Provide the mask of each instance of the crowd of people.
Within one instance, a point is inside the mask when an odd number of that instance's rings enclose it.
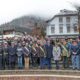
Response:
[[[52,69],[52,65],[56,65],[55,69],[59,69],[61,68],[60,66],[60,62],[62,62],[62,68],[66,69],[68,68],[69,70],[70,66],[73,70],[75,69],[79,70],[80,68],[80,39],[78,38],[77,38],[73,40],[69,38],[68,39],[64,39],[54,40],[49,38],[45,38],[33,37],[29,35],[27,35],[17,39],[10,41],[5,41],[1,43],[0,44],[0,67],[1,71],[3,69],[17,69],[15,68],[22,69],[26,69],[33,68],[37,66],[39,67],[37,68],[43,69],[47,68],[48,69]],[[52,64],[52,61],[54,61],[54,64]]]

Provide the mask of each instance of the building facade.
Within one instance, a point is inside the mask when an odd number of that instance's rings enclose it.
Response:
[[[65,10],[61,10],[60,13],[56,14],[52,19],[48,21],[48,25],[46,31],[47,36],[54,38],[72,38],[77,37],[79,33],[78,30],[78,19],[77,12],[76,11],[72,11],[64,9]]]
[[[25,28],[21,27],[12,25],[8,26],[4,26],[0,27],[0,41],[3,37],[3,39],[16,37],[22,37],[25,32],[29,33],[30,31],[31,33],[31,30],[27,28],[23,27]]]

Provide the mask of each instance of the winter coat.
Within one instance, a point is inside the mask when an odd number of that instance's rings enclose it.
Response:
[[[80,54],[79,50],[80,52],[80,48],[77,44],[76,46],[72,45],[71,46],[71,55],[79,55]]]
[[[29,47],[25,47],[27,46],[23,47],[23,51],[24,57],[29,57],[30,53],[30,51]]]
[[[34,47],[36,48],[32,47],[31,52],[31,56],[34,57],[38,57],[38,53],[37,55],[38,52],[36,47]]]
[[[53,50],[53,56],[54,60],[60,60],[61,58],[61,51],[60,47],[55,47],[54,45]]]
[[[68,56],[70,56],[68,48],[68,45],[61,45],[62,49],[62,56],[70,57]]]
[[[20,57],[22,56],[23,52],[23,51],[22,47],[17,47],[17,56]]]
[[[16,48],[14,47],[9,46],[8,48],[9,60],[10,63],[13,62],[17,61],[16,60]]]
[[[38,47],[38,57],[46,57],[46,51],[45,46],[42,46]]]
[[[3,56],[3,50],[1,46],[0,49],[0,56]]]
[[[8,49],[9,56],[10,55],[15,55],[16,53],[16,47],[9,46]]]
[[[51,45],[46,45],[48,44],[45,45],[46,51],[46,57],[48,58],[52,58],[53,57],[52,53],[53,49],[53,46]]]

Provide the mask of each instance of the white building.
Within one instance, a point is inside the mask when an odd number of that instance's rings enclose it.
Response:
[[[78,19],[77,12],[76,11],[72,11],[64,9],[65,10],[61,10],[60,13],[59,13],[56,15],[50,20],[49,21],[48,23],[50,24],[47,26],[46,32],[47,36],[49,36],[53,38],[66,38],[77,37],[79,33],[78,30]]]

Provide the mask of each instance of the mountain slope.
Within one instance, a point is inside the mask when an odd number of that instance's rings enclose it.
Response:
[[[22,30],[22,27],[24,31],[25,29],[26,33],[28,31],[29,32],[33,31],[31,30],[34,29],[36,27],[46,27],[46,23],[45,20],[39,17],[33,16],[21,16],[23,17],[17,18],[15,19],[10,22],[0,25],[0,27],[6,27],[4,28],[12,27],[16,26],[14,27],[18,28],[20,27]]]

